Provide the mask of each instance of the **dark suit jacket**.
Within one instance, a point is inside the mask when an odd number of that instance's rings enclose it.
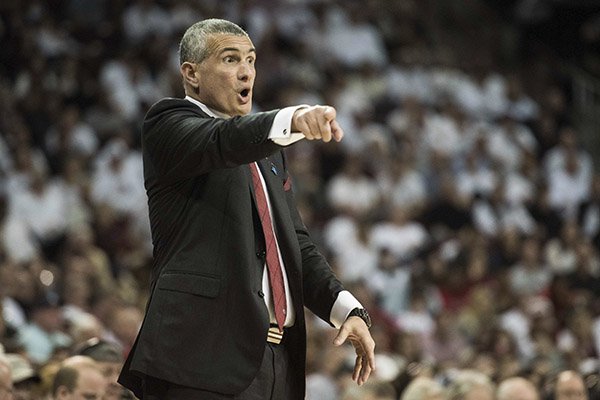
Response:
[[[120,382],[140,396],[143,376],[148,375],[181,385],[228,394],[236,394],[244,390],[257,374],[265,348],[269,319],[261,288],[265,258],[263,237],[255,206],[251,175],[246,164],[257,160],[266,182],[274,216],[274,226],[284,261],[296,315],[295,325],[286,333],[286,344],[291,350],[291,362],[295,370],[294,382],[299,398],[304,398],[305,330],[303,306],[307,307],[322,319],[329,322],[330,311],[342,287],[312,241],[297,211],[281,147],[267,139],[276,111],[226,119],[212,119],[188,100],[163,99],[152,107],[145,118],[142,131],[143,162],[154,248],[152,290],[143,324],[121,374]]]

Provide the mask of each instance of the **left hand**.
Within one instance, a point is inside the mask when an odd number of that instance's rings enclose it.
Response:
[[[360,317],[352,316],[345,321],[340,328],[338,334],[332,343],[336,346],[342,345],[347,339],[351,342],[355,349],[356,355],[356,360],[352,378],[359,385],[364,384],[368,379],[372,371],[375,371],[375,362],[374,353],[375,343],[365,322]]]

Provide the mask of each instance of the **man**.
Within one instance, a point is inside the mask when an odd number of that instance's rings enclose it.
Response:
[[[0,400],[13,400],[13,389],[11,368],[8,360],[3,356],[5,355],[0,355]]]
[[[13,398],[16,400],[24,400],[35,399],[38,387],[41,380],[38,373],[27,358],[20,354],[16,353],[9,353],[4,356],[11,369]]]
[[[588,393],[583,378],[578,372],[569,370],[559,373],[556,379],[555,392],[554,400],[588,400]]]
[[[538,391],[534,384],[527,380],[521,377],[514,377],[506,379],[500,383],[497,389],[496,400],[539,400],[540,398]]]
[[[108,381],[105,395],[103,400],[114,400],[133,399],[131,393],[118,384],[117,380],[124,361],[121,348],[117,344],[96,338],[92,338],[79,345],[75,350],[75,353],[81,355],[89,357],[95,361],[102,373]]]
[[[55,375],[52,390],[54,400],[102,400],[105,393],[107,383],[106,379],[102,374],[98,366],[91,358],[84,356],[74,356],[63,361],[62,365]]]
[[[380,381],[374,380],[376,381],[371,381],[366,384],[359,387],[354,386],[352,387],[348,387],[340,397],[341,400],[393,400],[397,399],[394,387],[388,382]]]
[[[482,373],[474,370],[460,370],[456,375],[448,387],[447,400],[494,400],[494,386],[489,377]]]
[[[343,131],[337,122],[335,109],[327,106],[301,106],[250,115],[255,74],[256,51],[246,32],[229,21],[211,19],[196,23],[185,32],[180,45],[180,66],[186,99],[163,99],[150,109],[143,124],[142,141],[145,180],[154,248],[152,290],[142,327],[122,371],[120,382],[142,399],[304,399],[305,333],[304,306],[339,330],[333,344],[340,345],[348,339],[354,345],[357,355],[353,376],[358,384],[365,383],[374,367],[374,343],[368,330],[369,316],[357,300],[343,288],[310,238],[297,210],[282,148],[302,138],[327,142],[342,140]]]
[[[62,348],[68,347],[71,343],[71,339],[65,334],[61,330],[64,319],[61,308],[56,299],[49,296],[42,296],[35,300],[31,313],[31,318],[30,323],[19,328],[17,334],[17,340],[24,348],[32,362],[40,365],[46,363],[51,357],[54,352]]]
[[[419,376],[414,379],[406,388],[402,393],[401,400],[444,400],[444,390],[441,384],[431,378]]]

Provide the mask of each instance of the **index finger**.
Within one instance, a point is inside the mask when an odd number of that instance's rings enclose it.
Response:
[[[333,139],[337,142],[341,141],[344,135],[344,131],[343,130],[337,121],[337,120],[333,119],[330,123],[331,130]]]

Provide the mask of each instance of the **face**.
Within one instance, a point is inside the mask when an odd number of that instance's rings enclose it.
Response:
[[[11,373],[10,368],[6,365],[0,363],[0,400],[13,400],[13,386],[11,378]]]
[[[103,399],[104,400],[120,399],[123,391],[122,387],[117,381],[122,367],[122,363],[116,362],[98,362],[98,364],[102,373],[107,380],[108,384],[105,395]]]
[[[84,368],[79,373],[76,387],[72,392],[68,392],[64,387],[58,393],[57,399],[62,400],[101,400],[105,394],[107,384],[107,380],[98,370],[90,368]]]
[[[209,50],[209,56],[200,63],[184,63],[181,67],[181,71],[187,85],[191,86],[190,95],[214,110],[230,117],[250,114],[252,104],[252,91],[256,73],[255,66],[256,52],[252,43],[248,37],[223,34],[211,36],[207,43]]]
[[[494,396],[491,390],[486,387],[475,387],[465,396],[465,400],[493,400]]]
[[[588,396],[583,381],[578,377],[573,376],[566,379],[559,380],[556,387],[556,400],[587,400]]]

